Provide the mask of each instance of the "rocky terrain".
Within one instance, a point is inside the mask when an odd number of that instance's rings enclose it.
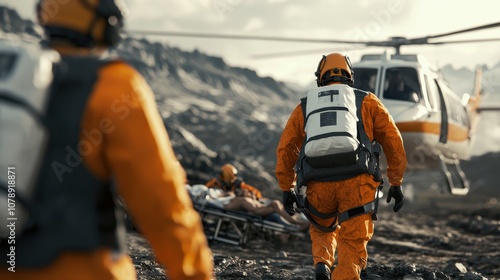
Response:
[[[368,273],[380,275],[384,279],[500,279],[500,207],[497,202],[488,204],[477,203],[477,208],[457,209],[448,208],[448,205],[460,202],[449,199],[444,205],[436,201],[434,205],[426,209],[409,205],[396,215],[387,207],[380,208],[379,219],[376,223],[375,236],[368,245],[369,255]],[[252,240],[243,248],[220,243],[211,243],[214,259],[216,279],[314,279],[314,273],[310,251],[311,245],[308,238],[288,241],[285,245],[275,238]],[[147,243],[136,233],[130,233],[129,238],[129,248],[138,272],[139,279],[166,279],[161,268],[154,261]]]
[[[178,158],[187,171],[191,184],[204,183],[213,176],[220,165],[230,161],[240,170],[240,174],[247,182],[260,188],[265,196],[278,198],[279,193],[273,173],[275,162],[275,149],[282,127],[301,93],[268,77],[260,77],[252,70],[226,65],[223,59],[206,55],[197,51],[187,52],[172,46],[135,38],[126,38],[120,46],[112,51],[131,63],[144,75],[155,91],[159,109],[172,140]],[[439,192],[438,173],[424,173],[418,179],[418,185],[409,181],[405,193],[408,199],[402,211],[396,214],[382,200],[373,240],[368,245],[370,258],[367,271],[389,279],[500,279],[500,185],[496,173],[500,164],[500,126],[498,113],[491,113],[480,126],[475,156],[463,166],[472,184],[471,193],[465,197],[453,197]],[[217,279],[314,279],[310,251],[311,246],[309,238],[293,239],[285,243],[281,240],[269,237],[253,239],[243,248],[217,243],[210,243],[214,257],[215,275]],[[42,36],[41,28],[29,20],[23,19],[13,10],[0,6],[0,38],[38,42]],[[166,279],[163,269],[156,263],[147,242],[136,232],[129,232],[129,250],[140,279]],[[472,80],[472,70],[445,68],[443,72],[459,92],[469,91],[464,81]],[[500,63],[493,69],[485,69],[485,85],[488,92],[499,92]]]
[[[426,279],[459,279],[463,280],[500,279],[500,188],[493,170],[500,165],[500,153],[491,153],[473,158],[464,165],[464,170],[469,176],[472,186],[471,192],[466,196],[461,197],[439,192],[434,188],[421,189],[408,198],[404,207],[399,213],[394,213],[384,200],[380,200],[379,219],[375,223],[375,234],[368,246],[369,256],[367,273],[380,275],[384,279]],[[211,241],[210,246],[213,252],[216,279],[314,279],[314,272],[311,255],[311,244],[309,238],[292,238],[284,243],[282,239],[269,236],[251,239],[244,247],[239,247]],[[156,262],[146,241],[137,232],[129,232],[129,249],[138,273],[139,279],[166,279],[164,272]],[[439,174],[427,173],[427,181],[430,185]]]

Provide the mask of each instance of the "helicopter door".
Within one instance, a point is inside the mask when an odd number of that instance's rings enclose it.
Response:
[[[446,106],[447,101],[440,87],[438,82],[434,79],[434,83],[436,87],[439,94],[440,107],[441,115],[441,122],[440,131],[439,142],[443,143],[447,143],[448,137],[448,126],[449,122],[448,115],[447,104]],[[430,87],[433,87],[432,83]]]
[[[436,112],[440,111],[440,100],[439,96],[440,96],[438,87],[434,80],[433,80],[428,76],[424,74],[424,79],[426,87],[426,95],[428,104],[428,108],[430,112]]]

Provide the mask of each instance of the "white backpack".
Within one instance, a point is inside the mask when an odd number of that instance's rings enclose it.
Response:
[[[61,59],[56,51],[42,49],[39,45],[4,40],[0,40],[0,195],[0,220],[2,224],[0,228],[0,238],[6,238],[22,231],[28,221],[28,202],[31,198],[35,188],[35,182],[48,138],[48,132],[43,119],[45,114],[51,86],[53,79],[53,65]]]
[[[358,119],[356,113],[356,97],[352,88],[346,85],[339,84],[311,89],[307,94],[307,99],[305,117],[305,124],[306,140],[304,148],[305,155],[310,165],[317,168],[341,166],[351,164],[355,162],[357,153],[360,146],[360,142],[357,137],[357,125]]]

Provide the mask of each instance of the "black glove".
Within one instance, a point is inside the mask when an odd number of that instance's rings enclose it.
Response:
[[[395,199],[395,204],[392,211],[397,212],[403,207],[404,201],[404,195],[403,195],[401,186],[391,186],[389,189],[387,197],[387,203],[390,203],[392,197],[393,198]]]
[[[295,213],[294,202],[297,202],[297,197],[295,192],[293,189],[290,191],[283,191],[283,204],[286,212],[291,216],[293,216]]]

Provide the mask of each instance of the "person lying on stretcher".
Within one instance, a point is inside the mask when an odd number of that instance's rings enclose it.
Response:
[[[234,193],[234,198],[231,199],[227,204],[223,205],[224,209],[236,211],[245,211],[249,213],[257,216],[264,217],[273,213],[279,214],[281,218],[290,223],[298,226],[301,231],[305,230],[309,227],[310,223],[306,220],[299,217],[299,215],[293,217],[288,214],[285,210],[283,204],[278,200],[272,200],[268,199],[261,202],[254,198],[253,193],[247,190],[241,189],[237,189]]]

